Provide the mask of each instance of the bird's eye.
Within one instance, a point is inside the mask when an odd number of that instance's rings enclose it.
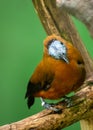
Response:
[[[82,64],[82,61],[78,60],[77,63],[78,65]]]

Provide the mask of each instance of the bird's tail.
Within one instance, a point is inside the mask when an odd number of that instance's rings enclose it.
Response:
[[[26,94],[25,98],[27,98],[27,105],[30,110],[30,107],[34,104],[34,100],[35,100],[34,96],[30,96],[32,95],[28,96]]]
[[[35,99],[32,93],[31,88],[31,82],[29,82],[27,87],[27,91],[25,95],[25,99],[27,99],[27,103],[29,110],[30,108],[34,103]]]

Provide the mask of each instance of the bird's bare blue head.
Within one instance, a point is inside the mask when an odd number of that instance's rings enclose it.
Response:
[[[67,57],[67,49],[65,45],[60,41],[55,39],[56,40],[51,40],[48,47],[48,52],[50,56],[54,57],[54,58],[59,60],[63,60],[67,63],[69,63],[69,61]]]

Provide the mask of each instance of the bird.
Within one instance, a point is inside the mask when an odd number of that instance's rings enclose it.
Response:
[[[83,1],[77,0],[56,0],[56,5],[62,9],[64,9],[68,13],[75,17],[79,20],[84,23],[88,30],[89,30],[90,34],[92,37],[93,39],[93,0],[81,0]]]
[[[60,99],[64,97],[71,92],[76,91],[83,83],[84,82],[86,73],[85,68],[84,62],[82,57],[79,51],[68,41],[64,39],[60,36],[53,34],[51,35],[46,37],[44,41],[44,50],[42,59],[35,69],[28,83],[26,92],[25,97],[27,100],[27,104],[29,109],[34,103],[36,98],[40,97],[41,101],[41,104],[44,108],[53,110],[53,111],[57,112],[60,110],[57,108],[55,108],[54,104],[50,103],[50,104],[45,101],[45,99],[54,100]]]

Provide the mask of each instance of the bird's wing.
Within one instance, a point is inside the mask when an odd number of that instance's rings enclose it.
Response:
[[[34,97],[35,93],[37,93],[43,90],[45,90],[45,91],[49,89],[50,85],[53,80],[53,75],[50,71],[52,70],[46,70],[49,68],[45,66],[47,65],[43,65],[45,64],[41,62],[40,63],[37,67],[30,80],[27,86],[27,90],[26,93],[25,98],[27,98],[27,102],[29,109],[34,103]]]

